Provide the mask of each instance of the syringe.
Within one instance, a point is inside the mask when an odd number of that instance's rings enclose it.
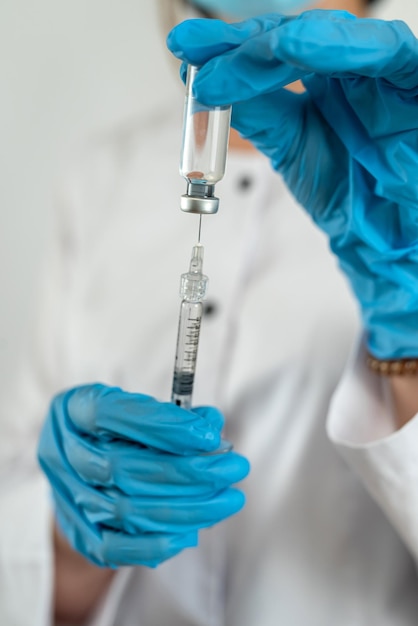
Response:
[[[181,275],[180,295],[182,299],[180,310],[173,381],[171,401],[185,409],[191,409],[191,404],[200,332],[203,308],[202,303],[205,297],[208,279],[202,272],[203,266],[203,247],[200,243],[193,247],[189,271]]]

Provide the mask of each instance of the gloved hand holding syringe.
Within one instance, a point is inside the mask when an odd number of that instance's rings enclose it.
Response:
[[[181,207],[183,211],[199,215],[199,225],[198,242],[193,248],[189,271],[181,276],[180,295],[182,299],[179,321],[172,393],[172,402],[184,408],[190,408],[191,404],[202,315],[202,302],[206,295],[208,277],[203,274],[203,247],[200,242],[202,221],[202,215],[216,213],[220,202],[214,195],[215,184],[222,179],[225,171],[230,126],[231,106],[204,106],[193,97],[193,83],[198,71],[197,67],[189,66],[187,74],[182,148],[180,163],[180,173],[187,181],[187,193],[181,197]]]

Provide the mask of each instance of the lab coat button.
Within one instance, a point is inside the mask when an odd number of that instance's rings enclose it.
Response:
[[[218,308],[216,303],[212,301],[207,301],[203,303],[203,315],[206,317],[211,317],[215,315],[216,315]]]
[[[238,187],[240,191],[248,191],[251,187],[253,183],[253,181],[251,177],[247,175],[243,175],[239,180],[238,183]]]

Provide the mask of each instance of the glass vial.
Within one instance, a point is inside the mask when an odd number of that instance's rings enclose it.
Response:
[[[206,106],[195,99],[192,92],[194,81],[200,69],[194,66],[188,66],[184,115],[182,148],[180,163],[180,173],[187,181],[188,185],[186,195],[182,196],[181,207],[184,211],[203,214],[208,213],[217,213],[219,201],[214,195],[214,185],[223,178],[225,172],[230,126],[231,106]]]

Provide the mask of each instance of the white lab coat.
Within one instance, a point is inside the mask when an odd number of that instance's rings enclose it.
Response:
[[[322,235],[289,195],[263,156],[230,154],[226,178],[216,189],[221,199],[219,215],[204,217],[205,271],[210,278],[209,297],[216,310],[203,321],[194,402],[218,405],[227,417],[226,435],[251,462],[252,472],[243,485],[247,495],[247,506],[237,516],[200,534],[200,544],[153,570],[141,567],[121,569],[90,626],[409,626],[418,623],[418,584],[415,566],[418,548],[418,416],[396,433],[383,382],[366,370],[355,303]],[[179,306],[178,277],[187,267],[199,220],[178,210],[179,198],[186,186],[177,174],[180,116],[156,115],[155,119],[123,129],[97,141],[78,165],[78,174],[71,176],[58,213],[57,238],[48,264],[36,344],[10,400],[3,402],[2,473],[0,500],[0,622],[1,626],[45,626],[50,620],[53,575],[50,536],[52,509],[49,489],[35,462],[36,439],[51,396],[62,388],[97,380],[169,399]]]

